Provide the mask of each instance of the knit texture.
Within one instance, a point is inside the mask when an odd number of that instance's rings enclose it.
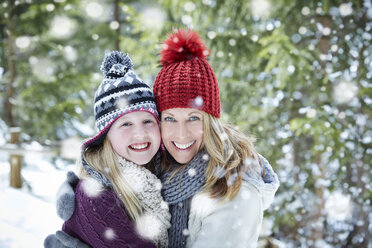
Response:
[[[164,202],[161,193],[161,187],[162,189],[161,181],[153,174],[143,166],[140,166],[124,159],[118,156],[118,160],[122,167],[121,169],[124,177],[126,179],[133,189],[135,194],[139,200],[140,205],[143,210],[143,215],[137,222],[137,230],[141,235],[154,241],[157,247],[168,247],[168,234],[167,230],[170,226],[170,221],[171,217],[168,209],[168,205]]]
[[[154,96],[149,86],[138,77],[133,70],[133,65],[129,56],[117,51],[113,51],[105,56],[101,66],[104,78],[102,82],[96,90],[94,104],[94,113],[96,125],[98,132],[95,136],[84,143],[82,148],[89,146],[97,146],[101,145],[110,127],[114,122],[116,120],[125,114],[137,111],[146,111],[154,115],[157,120],[158,118],[158,113],[156,108]]]
[[[163,200],[161,193],[161,181],[145,167],[137,165],[118,156],[118,161],[120,165],[122,175],[130,185],[139,201],[143,214],[136,223],[132,222],[125,211],[125,207],[120,199],[114,191],[111,183],[107,177],[100,172],[95,170],[82,158],[82,165],[91,178],[79,182],[75,192],[76,198],[76,206],[74,214],[69,220],[65,222],[63,229],[70,235],[81,239],[85,242],[91,245],[97,242],[105,246],[98,246],[101,247],[120,247],[115,244],[125,244],[129,247],[142,247],[142,242],[146,242],[150,240],[159,248],[163,248],[168,247],[168,235],[167,230],[170,226],[170,215],[167,204]],[[114,234],[115,242],[105,239],[95,240],[103,234],[102,233],[109,235]],[[116,217],[119,224],[123,225],[123,228],[116,225],[111,225],[111,217]],[[105,213],[104,208],[113,209],[112,216]],[[95,213],[99,207],[102,214],[92,214],[89,212],[92,208]],[[96,230],[97,222],[100,224]],[[79,201],[85,203],[79,205]],[[91,232],[97,233],[92,236]],[[85,220],[80,224],[81,219]],[[126,234],[130,234],[129,239]],[[103,227],[107,228],[102,231]]]
[[[206,59],[209,53],[205,45],[197,33],[193,31],[180,29],[173,34],[163,43],[161,54],[161,59],[162,67],[155,80],[153,88],[158,110],[160,112],[172,108],[194,108],[199,109],[216,117],[220,118],[220,103],[218,83],[214,72]]]
[[[171,215],[171,227],[168,232],[169,238],[169,248],[181,248],[186,246],[186,242],[188,231],[188,219],[191,200],[194,195],[202,190],[205,183],[205,173],[209,159],[208,155],[203,149],[190,161],[185,170],[180,170],[170,179],[173,171],[168,171],[161,176],[161,180],[163,183],[162,193],[165,201],[169,204],[169,208]],[[170,168],[176,168],[179,164],[175,164]]]
[[[62,230],[68,234],[79,239],[89,245],[96,248],[136,247],[140,248],[144,247],[155,248],[155,245],[149,240],[147,240],[140,236],[137,232],[134,224],[129,217],[115,192],[111,189],[107,188],[102,190],[98,196],[89,196],[84,188],[85,180],[81,180],[77,186],[75,191],[76,199],[76,206],[75,211],[72,217],[64,223]]]

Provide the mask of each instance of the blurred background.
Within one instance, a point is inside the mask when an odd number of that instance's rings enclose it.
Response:
[[[7,0],[0,3],[0,170],[0,191],[11,186],[45,201],[51,200],[36,194],[32,174],[23,175],[36,162],[62,172],[71,167],[79,153],[80,141],[95,133],[93,114],[93,93],[103,78],[99,68],[105,51],[117,49],[130,54],[137,73],[151,86],[159,69],[159,54],[161,43],[172,29],[188,27],[199,32],[210,51],[209,61],[218,79],[222,104],[222,119],[237,126],[246,133],[256,138],[257,150],[270,161],[281,182],[274,203],[266,213],[259,247],[372,247],[372,172],[372,106],[372,0],[312,0],[198,0],[121,1],[117,0]],[[37,159],[25,159],[31,153],[39,154]]]

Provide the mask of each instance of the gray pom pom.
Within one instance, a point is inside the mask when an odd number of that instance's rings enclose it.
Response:
[[[74,190],[67,180],[65,180],[60,187],[57,193],[57,200],[56,205],[57,215],[66,221],[70,219],[74,212],[75,208],[75,194]]]
[[[107,54],[106,54],[104,58],[100,68],[104,75],[105,76],[106,76],[114,64],[121,64],[128,68],[128,69],[132,69],[133,68],[133,64],[129,56],[119,51],[113,51]]]

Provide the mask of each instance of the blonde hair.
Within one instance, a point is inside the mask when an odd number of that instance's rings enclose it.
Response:
[[[85,151],[83,156],[85,160],[94,170],[98,171],[108,178],[112,184],[114,189],[123,203],[126,209],[132,220],[136,221],[142,213],[142,209],[140,206],[139,201],[135,194],[133,189],[123,176],[120,170],[120,166],[117,157],[117,155],[113,149],[110,142],[107,136],[104,141],[102,146],[95,148],[88,147]],[[89,176],[82,166],[81,161],[78,165],[78,174],[80,178],[89,178]]]
[[[234,199],[239,192],[241,187],[243,174],[249,171],[253,172],[257,177],[265,176],[264,168],[262,162],[254,148],[254,139],[246,136],[245,134],[235,128],[231,125],[222,123],[221,120],[203,111],[203,145],[200,149],[205,148],[209,156],[209,160],[206,171],[206,182],[203,187],[204,191],[209,192],[212,198],[219,198],[223,201],[230,201]],[[171,169],[170,162],[166,155],[162,157],[162,167],[165,171]],[[184,164],[173,171],[168,179],[168,181],[180,171],[186,169],[187,164]],[[256,167],[258,160],[260,168],[258,172]]]
[[[210,193],[212,198],[220,198],[223,200],[233,200],[239,192],[242,182],[242,175],[248,170],[254,170],[251,161],[255,161],[258,157],[253,144],[254,140],[235,128],[231,125],[222,123],[221,120],[207,113],[203,112],[203,126],[204,130],[203,135],[204,146],[209,155],[209,160],[206,172],[206,182],[204,186],[204,190]]]

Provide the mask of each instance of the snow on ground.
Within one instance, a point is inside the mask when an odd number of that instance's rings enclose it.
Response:
[[[56,215],[55,204],[55,196],[59,186],[64,181],[67,170],[74,170],[75,165],[71,164],[66,166],[60,165],[58,170],[49,160],[51,159],[39,154],[30,154],[24,157],[23,164],[27,165],[22,168],[22,176],[26,182],[21,189],[16,189],[9,187],[9,172],[10,170],[8,154],[0,152],[0,248],[7,248],[43,247],[43,241],[46,236],[61,228],[63,221]],[[27,186],[27,184],[31,186],[31,191]]]

